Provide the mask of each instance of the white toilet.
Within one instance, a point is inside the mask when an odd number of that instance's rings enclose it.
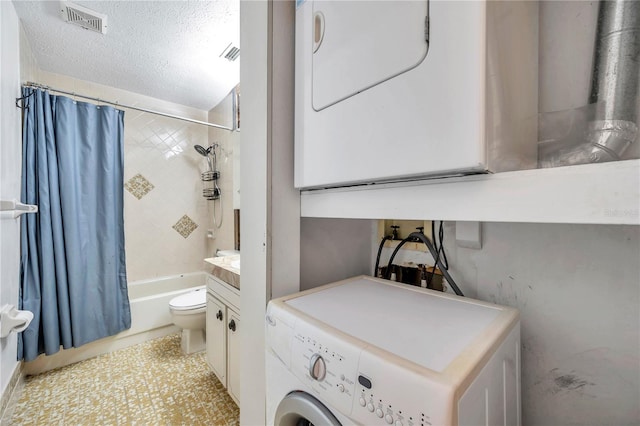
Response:
[[[173,323],[182,329],[181,346],[183,352],[189,354],[205,350],[206,299],[206,288],[201,288],[171,299],[169,305]]]

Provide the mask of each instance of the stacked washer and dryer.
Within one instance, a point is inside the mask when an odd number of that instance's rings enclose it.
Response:
[[[455,296],[366,276],[360,276],[271,301],[267,307],[266,324],[267,349],[266,362],[267,424],[282,426],[305,425],[393,425],[397,426],[521,424],[520,393],[520,324],[517,310],[467,298]]]
[[[489,1],[456,2],[431,0],[395,1],[340,1],[296,0],[295,45],[295,186],[303,190],[491,172],[535,168],[537,159],[538,69],[538,6],[536,2]],[[520,391],[520,327],[518,310],[363,276],[271,301],[266,310],[266,340],[267,423],[281,426],[362,424],[399,426],[521,424]]]

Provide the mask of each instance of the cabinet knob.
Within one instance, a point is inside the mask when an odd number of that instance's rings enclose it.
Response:
[[[216,314],[216,318],[221,321],[223,320],[223,314],[221,310],[219,310]]]
[[[234,332],[236,331],[236,324],[234,320],[233,319],[229,322],[228,327],[228,328]]]

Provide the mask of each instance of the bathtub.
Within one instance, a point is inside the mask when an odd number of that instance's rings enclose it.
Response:
[[[179,328],[173,325],[169,308],[169,302],[172,298],[190,291],[206,287],[206,272],[192,272],[183,274],[129,282],[128,290],[131,312],[131,328],[116,335],[101,339],[77,348],[62,350],[52,356],[40,356],[35,360],[24,363],[23,370],[24,374],[36,374],[84,360],[156,338],[179,332]]]
[[[160,327],[173,326],[169,306],[169,302],[172,298],[190,291],[206,287],[206,276],[204,272],[191,273],[132,282],[128,284],[128,291],[131,310],[131,328],[116,335],[122,337],[156,329]],[[179,330],[176,326],[175,331]]]

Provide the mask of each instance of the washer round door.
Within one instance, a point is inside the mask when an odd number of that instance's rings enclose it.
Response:
[[[311,425],[318,426],[342,426],[337,418],[332,414],[330,410],[314,397],[302,391],[293,391],[286,395],[280,403],[275,413],[274,426],[307,426]]]

